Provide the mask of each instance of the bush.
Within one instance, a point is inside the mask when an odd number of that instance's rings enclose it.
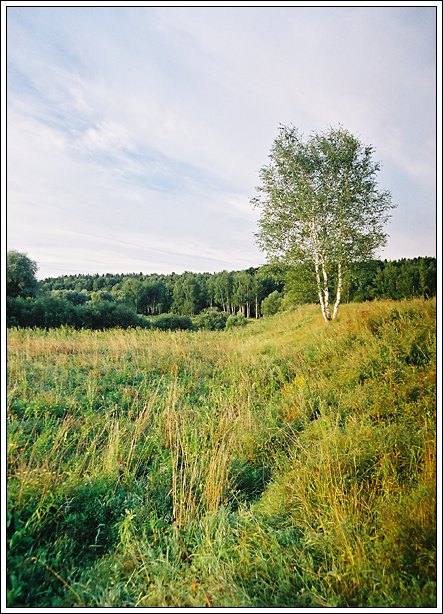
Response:
[[[58,327],[64,324],[71,325],[77,325],[77,317],[76,308],[70,303],[63,299],[50,296],[44,296],[38,299],[26,298],[19,297],[15,298],[8,297],[7,304],[7,326],[13,326],[28,327],[49,328]]]
[[[6,304],[7,304],[6,314],[7,324],[8,327],[15,327],[24,326],[23,322],[29,320],[30,312],[31,301],[23,298],[17,298],[8,296]]]
[[[65,325],[89,329],[104,329],[112,327],[126,328],[131,327],[149,327],[151,323],[143,317],[136,315],[132,310],[125,306],[108,302],[108,301],[96,304],[88,303],[84,305],[76,306],[62,298],[47,295],[38,299],[24,298],[19,297],[15,298],[7,297],[7,326],[47,328],[55,328]]]
[[[162,330],[191,330],[194,328],[193,323],[190,317],[186,316],[180,316],[169,314],[158,317],[158,318],[153,321],[151,321],[151,325],[155,328]]]
[[[262,301],[261,306],[262,313],[265,317],[274,315],[280,310],[282,303],[282,295],[277,291],[275,291],[270,294]]]
[[[223,330],[226,326],[226,324],[228,317],[226,313],[221,311],[216,308],[208,308],[203,311],[197,316],[194,319],[195,326],[199,329],[212,330]]]
[[[243,314],[238,314],[236,315],[231,315],[227,318],[226,325],[226,329],[229,329],[233,327],[244,326],[247,324],[247,320]]]
[[[150,327],[150,322],[144,318],[135,314],[133,310],[124,305],[104,301],[99,303],[93,304],[89,303],[77,308],[78,319],[77,326],[82,328],[95,329],[104,329],[114,327],[128,328],[129,327],[141,327],[146,328]]]

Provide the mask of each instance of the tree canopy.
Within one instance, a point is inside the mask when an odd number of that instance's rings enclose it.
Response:
[[[282,261],[240,271],[224,271],[216,273],[190,273],[164,275],[136,273],[122,274],[65,275],[46,279],[38,283],[38,293],[34,296],[30,295],[29,284],[23,286],[21,295],[17,295],[17,287],[9,283],[7,302],[7,326],[50,328],[63,325],[96,329],[135,326],[166,329],[189,328],[216,330],[245,324],[247,318],[266,316],[310,302],[315,302],[317,294],[315,276],[306,275],[310,263],[290,266]],[[400,299],[418,297],[428,298],[436,295],[436,259],[430,256],[392,261],[369,261],[352,263],[343,275],[343,301],[365,301],[381,298]],[[329,281],[335,282],[333,274]]]
[[[9,250],[7,254],[7,296],[14,297],[30,297],[36,295],[38,288],[38,282],[36,278],[36,273],[38,269],[37,263],[29,258],[26,254],[13,250]]]
[[[257,238],[260,248],[273,260],[283,260],[291,264],[308,265],[314,278],[323,315],[326,321],[335,317],[340,303],[345,269],[352,263],[369,260],[386,241],[384,226],[389,217],[388,211],[393,207],[390,192],[378,190],[376,177],[381,165],[373,160],[373,147],[364,145],[344,128],[332,128],[321,134],[314,134],[305,140],[294,127],[281,126],[271,149],[270,162],[260,170],[261,185],[257,189],[258,194],[251,202],[261,210]],[[329,298],[333,280],[335,288],[335,303],[332,315]]]

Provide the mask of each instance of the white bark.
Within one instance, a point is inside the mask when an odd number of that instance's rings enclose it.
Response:
[[[335,319],[337,315],[339,305],[341,300],[342,284],[342,272],[341,263],[339,260],[337,267],[337,286],[336,301],[334,306],[333,315],[333,319]]]
[[[320,304],[323,316],[326,322],[331,320],[331,316],[329,302],[328,275],[325,265],[325,257],[319,249],[317,235],[314,221],[311,221],[310,226],[310,238],[313,249],[313,255],[317,287]],[[320,262],[321,264],[321,271],[323,279],[322,283],[320,272]]]
[[[325,266],[325,261],[326,260],[322,259],[322,267],[323,283],[324,305],[325,314],[324,315],[325,319],[331,320],[331,317],[329,301],[328,275]]]
[[[329,321],[328,320],[325,309],[323,292],[321,283],[319,263],[317,255],[315,253],[314,258],[315,274],[316,276],[317,288],[321,309],[325,321]]]

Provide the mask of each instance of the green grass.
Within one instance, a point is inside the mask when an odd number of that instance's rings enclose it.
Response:
[[[11,330],[8,336],[8,513],[8,605],[18,607],[203,606],[224,607],[431,607],[436,605],[435,450],[435,300],[343,305],[338,319],[326,325],[315,305],[251,323],[246,328],[220,332],[187,332],[135,331]]]

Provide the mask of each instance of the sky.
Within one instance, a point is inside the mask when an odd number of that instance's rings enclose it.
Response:
[[[259,213],[250,203],[280,124],[296,126],[305,136],[341,125],[375,149],[375,159],[380,160],[379,187],[390,190],[396,207],[387,228],[388,246],[377,255],[387,259],[436,255],[436,9],[432,7],[380,6],[363,7],[301,6],[192,7],[150,6],[101,6],[7,6],[7,246],[25,253],[39,264],[38,278],[77,273],[169,273],[240,270],[266,262],[255,242]]]

